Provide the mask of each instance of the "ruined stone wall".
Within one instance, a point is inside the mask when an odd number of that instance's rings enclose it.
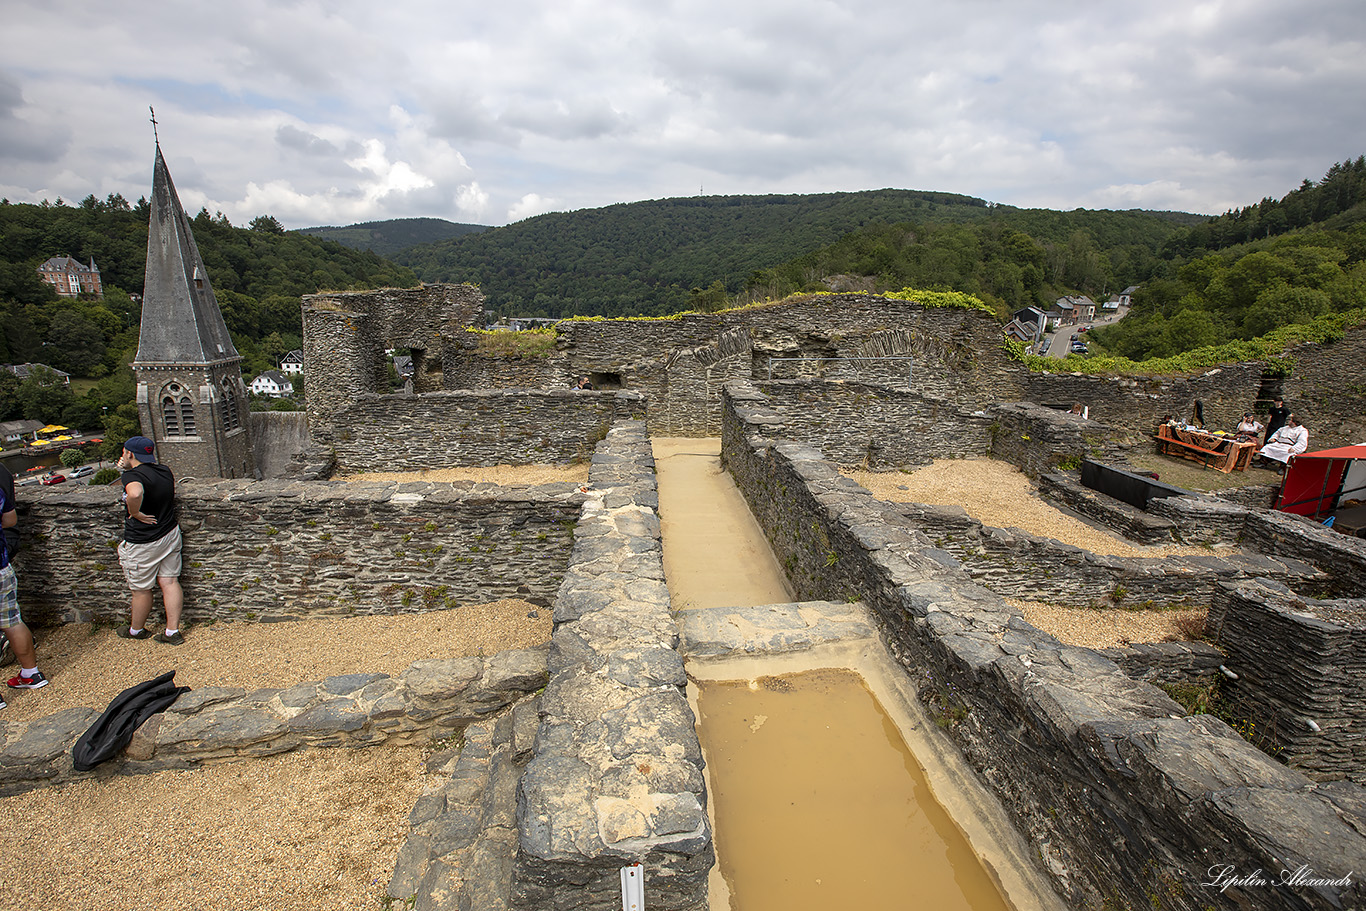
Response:
[[[686,314],[661,319],[569,320],[559,323],[556,352],[534,364],[483,354],[472,345],[460,345],[459,364],[447,365],[447,388],[482,388],[513,384],[546,388],[566,387],[583,375],[617,376],[622,388],[643,393],[654,403],[649,418],[650,432],[663,435],[713,435],[719,432],[720,390],[730,380],[813,378],[842,379],[906,390],[956,409],[973,411],[992,401],[1019,399],[1021,366],[1005,354],[998,322],[984,311],[937,308],[865,294],[814,295],[776,304],[710,314]]]
[[[1065,646],[1028,624],[996,595],[968,580],[953,557],[936,548],[890,507],[874,500],[808,445],[786,442],[782,419],[755,389],[734,384],[727,390],[722,439],[722,458],[766,533],[799,599],[863,600],[878,616],[882,629],[925,701],[1032,842],[1061,892],[1076,907],[1141,906],[1165,910],[1342,908],[1366,904],[1366,883],[1317,887],[1208,887],[1211,866],[1227,864],[1245,874],[1309,866],[1317,875],[1341,877],[1366,866],[1366,790],[1343,781],[1313,789],[1304,774],[1282,767],[1211,716],[1188,716],[1159,689],[1133,680],[1093,650]]]
[[[1075,468],[1086,458],[1105,458],[1120,449],[1119,434],[1110,425],[1094,419],[1088,420],[1067,411],[1060,411],[1028,402],[996,404],[988,409],[990,441],[989,452],[992,457],[1016,466],[1029,477],[1035,478],[1056,470],[1059,466]]]
[[[1331,587],[1329,574],[1295,559],[1284,560],[1237,552],[1204,556],[1118,557],[1092,551],[1017,529],[984,526],[960,507],[899,503],[894,507],[933,542],[959,560],[967,576],[1002,596],[1078,607],[1129,607],[1154,608],[1210,605],[1219,583],[1255,579],[1268,579],[1308,596]]]
[[[685,697],[686,675],[664,575],[653,456],[643,422],[626,422],[613,429],[595,453],[591,477],[593,496],[585,505],[567,575],[555,604],[555,626],[548,665],[550,680],[540,700],[541,719],[534,752],[518,787],[518,850],[513,867],[512,908],[524,911],[621,908],[620,868],[633,863],[644,863],[649,907],[674,911],[702,911],[707,907],[709,871],[715,861],[695,719]]]
[[[1029,373],[1023,399],[1066,411],[1077,403],[1089,407],[1090,418],[1108,425],[1137,439],[1152,438],[1158,425],[1169,415],[1181,420],[1189,419],[1196,399],[1202,402],[1206,427],[1233,430],[1246,410],[1254,410],[1261,385],[1264,366],[1261,362],[1220,366],[1196,376],[1131,377],[1105,376],[1064,373]]]
[[[1285,762],[1325,779],[1348,777],[1366,784],[1366,599],[1319,601],[1265,588],[1228,584],[1209,617],[1209,626],[1225,656],[1224,664],[1236,677],[1224,680],[1222,693],[1234,713],[1253,725]]]
[[[1343,339],[1335,342],[1300,346],[1289,352],[1295,367],[1281,388],[1287,405],[1296,414],[1310,431],[1310,451],[1366,442],[1366,326],[1357,326],[1347,331]]]
[[[563,576],[583,495],[574,484],[554,484],[525,488],[501,488],[487,484],[374,483],[365,484],[222,481],[178,484],[177,497],[183,534],[185,619],[192,623],[217,618],[268,620],[424,611],[514,597],[550,604]],[[117,487],[76,487],[27,491],[21,517],[20,598],[26,617],[35,622],[127,621],[128,593],[115,550],[123,528]]]
[[[455,466],[559,464],[588,460],[595,445],[617,420],[644,415],[647,403],[637,394],[563,389],[437,392],[418,395],[363,395],[329,416],[330,440],[340,472],[404,471]]]
[[[483,294],[473,285],[426,285],[416,289],[386,289],[364,292],[339,292],[309,295],[303,297],[304,390],[310,430],[317,441],[326,442],[332,429],[328,418],[363,394],[386,391],[388,373],[387,347],[406,347],[413,351],[413,390],[420,393],[442,389],[445,360],[454,350],[449,342],[482,314]]]
[[[814,381],[761,382],[756,385],[768,396],[771,406],[782,414],[793,439],[816,445],[828,459],[842,466],[879,470],[931,464],[936,459],[960,458],[986,452],[990,444],[990,419],[984,414],[963,411],[954,403],[898,389],[852,381]]]

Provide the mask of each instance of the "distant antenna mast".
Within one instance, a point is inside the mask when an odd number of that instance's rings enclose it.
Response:
[[[149,105],[149,111],[151,114],[150,122],[152,123],[154,130],[154,140],[159,146],[159,138],[157,134],[157,121],[155,118],[155,113],[153,107]]]

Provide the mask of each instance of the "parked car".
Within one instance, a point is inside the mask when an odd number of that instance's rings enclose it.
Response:
[[[69,473],[67,477],[72,480],[93,475],[97,469],[92,465],[83,465],[76,468]]]
[[[64,475],[58,474],[52,474],[42,479],[40,484],[47,486],[65,482],[68,478]]]

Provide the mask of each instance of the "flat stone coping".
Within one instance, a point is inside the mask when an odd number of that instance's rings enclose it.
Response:
[[[780,653],[805,650],[820,645],[857,640],[876,639],[878,634],[866,607],[860,602],[845,603],[825,601],[782,603],[750,607],[722,607],[679,611],[677,615],[682,637],[680,649],[687,658],[710,658],[735,654]]]

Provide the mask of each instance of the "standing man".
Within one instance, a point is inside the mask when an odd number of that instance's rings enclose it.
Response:
[[[141,639],[153,638],[158,642],[180,646],[184,641],[178,627],[183,605],[183,592],[178,579],[182,568],[181,553],[182,540],[174,501],[174,479],[170,468],[156,462],[153,441],[137,435],[126,442],[117,464],[120,470],[127,516],[124,529],[124,540],[118,547],[119,559],[131,591],[131,626],[118,632],[122,638]],[[166,617],[166,631],[153,636],[144,628],[153,604],[153,588],[160,586]]]
[[[0,464],[0,528],[4,529],[0,536],[0,629],[6,637],[20,664],[21,672],[8,681],[8,686],[17,689],[36,689],[45,686],[48,681],[37,667],[32,635],[21,616],[17,598],[17,578],[11,561],[17,550],[17,513],[13,490],[13,479],[8,469]],[[8,704],[0,697],[0,709]]]
[[[1290,414],[1289,410],[1284,404],[1280,396],[1273,398],[1273,404],[1270,411],[1264,439],[1264,443],[1270,443],[1272,437],[1279,429],[1285,425]]]

